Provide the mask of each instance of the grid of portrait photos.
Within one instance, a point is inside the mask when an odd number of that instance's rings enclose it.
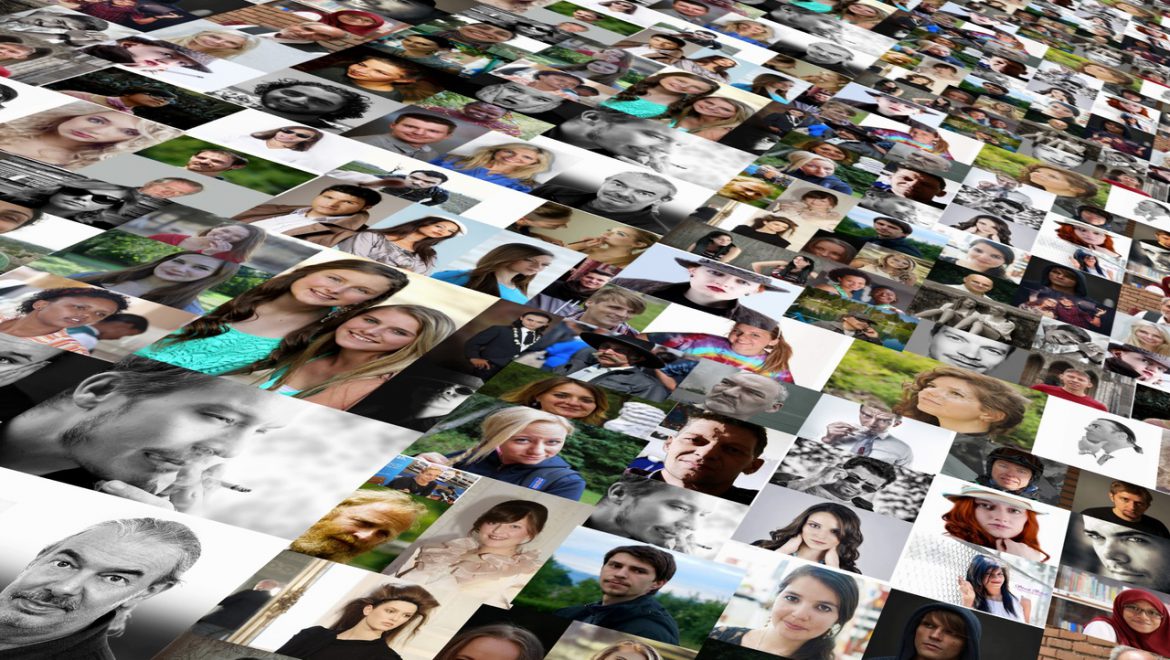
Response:
[[[1166,0],[0,0],[0,658],[19,660],[1032,660],[1153,660],[1170,656],[1170,33]]]

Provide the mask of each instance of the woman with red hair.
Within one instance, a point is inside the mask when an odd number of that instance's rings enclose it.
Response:
[[[1038,539],[1039,526],[1038,515],[1030,501],[1010,496],[1001,492],[968,485],[962,487],[958,493],[947,493],[943,495],[953,502],[952,509],[943,516],[947,536],[979,546],[1015,555],[1036,562],[1047,562],[1051,556],[1040,547]]]
[[[366,36],[375,33],[385,24],[385,20],[376,14],[370,12],[355,10],[341,10],[326,14],[317,12],[321,16],[319,22],[341,29],[358,36]]]
[[[1084,248],[1097,254],[1115,260],[1121,259],[1121,255],[1115,250],[1112,238],[1107,232],[1095,227],[1061,222],[1057,230],[1057,237],[1069,243]]]
[[[1144,650],[1164,656],[1170,656],[1170,616],[1165,605],[1152,593],[1141,589],[1125,589],[1114,598],[1111,615],[1094,617],[1084,629],[1084,634],[1114,643]]]

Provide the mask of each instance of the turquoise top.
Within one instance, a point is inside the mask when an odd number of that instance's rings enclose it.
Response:
[[[465,286],[470,280],[470,270],[447,270],[433,274],[432,277],[438,280],[447,282],[461,286]],[[521,304],[527,303],[529,297],[514,287],[505,285],[497,281],[498,296],[505,300]]]
[[[657,117],[663,114],[668,109],[666,105],[646,100],[642,98],[638,98],[633,100],[624,100],[620,101],[611,99],[604,101],[600,106],[610,109],[622,112],[633,116],[646,118]]]
[[[225,333],[206,338],[167,344],[163,346],[151,345],[137,351],[137,355],[212,375],[219,375],[250,364],[266,357],[280,344],[283,338],[262,337],[242,332],[228,326]]]
[[[268,379],[257,386],[262,389],[267,389],[286,372],[286,369],[282,369],[272,373]],[[275,390],[270,390],[282,395],[294,396],[302,391],[288,385],[281,385]]]

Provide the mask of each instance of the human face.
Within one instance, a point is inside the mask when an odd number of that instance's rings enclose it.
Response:
[[[762,285],[718,270],[703,266],[689,268],[690,276],[690,290],[699,293],[705,300],[716,301],[736,300],[744,296],[759,292]]]
[[[154,268],[153,276],[166,282],[182,283],[198,281],[214,274],[222,266],[223,262],[210,256],[195,254],[182,255],[161,263]]]
[[[993,482],[1004,490],[1013,491],[1025,488],[1031,481],[1034,475],[1031,469],[1006,460],[995,460],[991,468],[991,477]]]
[[[704,5],[684,0],[676,0],[673,4],[674,11],[683,16],[694,18],[703,16],[709,13],[709,9]]]
[[[338,21],[344,24],[359,27],[374,25],[375,21],[370,17],[361,15],[349,14],[345,14],[338,16]]]
[[[418,146],[427,145],[439,142],[447,138],[451,132],[451,127],[438,123],[410,117],[400,119],[390,126],[390,132],[391,136],[408,144]]]
[[[586,65],[586,69],[592,73],[599,75],[610,75],[618,72],[621,68],[616,64],[603,60],[595,60],[590,62]]]
[[[405,601],[388,601],[375,605],[368,605],[363,609],[364,623],[375,631],[390,631],[406,623],[414,616],[418,609],[416,604]]]
[[[358,304],[369,301],[391,289],[389,281],[383,276],[350,270],[338,269],[330,269],[307,274],[292,283],[289,290],[290,295],[301,304],[325,307],[341,307]]]
[[[37,321],[51,327],[57,327],[62,329],[83,326],[100,320],[118,311],[117,306],[113,301],[102,298],[90,297],[72,297],[68,296],[51,300],[42,300],[32,303],[33,311],[29,316],[35,316]]]
[[[628,158],[641,163],[659,158],[667,154],[675,142],[670,128],[647,122],[625,123],[614,123],[600,122],[587,133],[587,137],[598,146],[618,157]]]
[[[611,212],[625,212],[643,210],[656,203],[665,200],[669,195],[669,191],[664,185],[653,180],[633,173],[627,173],[606,179],[599,188],[594,206],[600,210]]]
[[[826,512],[817,512],[809,515],[800,531],[801,539],[804,545],[819,552],[826,552],[834,549],[840,544],[841,526],[836,516]]]
[[[414,56],[425,56],[433,53],[439,51],[439,45],[431,40],[421,36],[409,36],[401,40],[401,45]]]
[[[1038,168],[1031,173],[1028,177],[1028,182],[1034,185],[1054,194],[1061,194],[1070,188],[1070,181],[1064,174],[1059,171],[1047,168]]]
[[[986,238],[999,239],[999,226],[992,220],[985,218],[978,218],[975,224],[975,233]]]
[[[10,203],[11,202],[0,201],[0,233],[12,231],[22,226],[30,221],[34,215],[33,211],[25,207]]]
[[[629,346],[615,342],[604,342],[599,345],[594,354],[596,359],[601,366],[606,367],[617,367],[630,365],[635,352]]]
[[[566,383],[555,387],[535,397],[535,401],[541,410],[559,415],[571,419],[581,419],[594,413],[597,409],[597,400],[590,390],[580,385]]]
[[[296,84],[286,87],[272,90],[263,95],[261,102],[263,106],[272,111],[294,114],[301,114],[322,115],[339,110],[345,106],[346,99],[339,93],[313,86],[300,84]]]
[[[1109,497],[1113,505],[1113,512],[1120,518],[1129,522],[1139,522],[1150,505],[1150,501],[1146,498],[1138,494],[1125,491],[1119,491],[1116,493],[1111,493]]]
[[[1090,246],[1096,246],[1104,244],[1107,238],[1107,234],[1099,229],[1083,227],[1075,227],[1074,232],[1075,236]]]
[[[481,121],[486,122],[493,121],[498,119],[508,112],[506,109],[489,103],[479,102],[473,102],[464,106],[463,113],[467,118],[477,122]]]
[[[412,344],[417,338],[422,329],[422,324],[410,315],[393,307],[381,307],[370,310],[343,323],[334,333],[335,341],[341,349],[363,352],[388,353],[396,351]]]
[[[578,281],[581,288],[585,290],[590,291],[599,289],[611,280],[613,276],[593,272],[582,276]]]
[[[624,552],[617,552],[601,568],[599,576],[600,587],[608,602],[623,602],[637,598],[663,586],[666,580],[658,580],[656,572],[652,565]]]
[[[810,160],[800,167],[800,171],[810,176],[819,178],[833,175],[835,171],[835,164],[831,161],[821,158]]]
[[[845,261],[847,254],[847,250],[845,246],[835,243],[821,240],[814,243],[806,248],[806,251],[810,252],[815,256],[839,262]]]
[[[714,89],[715,85],[710,82],[690,76],[676,75],[668,75],[658,81],[658,86],[664,90],[671,93],[681,95],[700,94],[708,92]]]
[[[102,388],[105,394],[79,411],[75,424],[61,433],[61,442],[72,459],[99,479],[122,481],[156,494],[170,486],[181,471],[205,469],[217,465],[238,454],[247,440],[279,427],[281,414],[288,414],[282,401],[273,401],[261,390],[233,387],[230,383],[210,380],[162,395],[134,398],[119,392],[115,372],[108,377],[92,377],[77,387],[75,398],[94,393],[95,388]]]
[[[971,264],[972,269],[982,271],[994,270],[1005,265],[1006,259],[1005,255],[998,250],[984,243],[980,243],[971,246],[968,251],[966,257],[966,261]]]
[[[212,228],[205,236],[210,239],[227,242],[233,244],[237,243],[245,239],[250,235],[249,231],[239,226],[230,225]]]
[[[347,68],[347,75],[351,80],[378,83],[390,83],[403,82],[411,78],[406,71],[400,67],[390,62],[378,59],[371,58],[354,63]]]
[[[473,41],[485,43],[503,43],[515,37],[512,32],[504,28],[484,23],[475,23],[457,28],[457,32],[463,37]]]
[[[198,191],[195,186],[188,182],[180,181],[165,181],[161,182],[151,182],[141,188],[141,192],[148,196],[160,199],[166,199],[194,194]]]
[[[112,208],[123,198],[119,195],[112,195],[105,192],[92,192],[77,188],[65,187],[50,196],[43,208],[50,213],[67,217],[86,212]]]
[[[669,51],[679,49],[678,45],[671,41],[658,36],[654,36],[649,39],[648,44],[649,47],[660,51]]]
[[[411,174],[406,177],[406,182],[411,189],[425,189],[435,187],[440,185],[442,181],[435,177],[416,172]]]
[[[58,349],[23,339],[0,334],[0,386],[6,386],[24,377],[59,353]]]
[[[1153,359],[1137,352],[1127,351],[1119,351],[1114,355],[1118,360],[1138,373],[1138,380],[1144,382],[1151,382],[1159,380],[1166,373],[1166,368]]]
[[[451,657],[451,660],[519,660],[521,656],[521,649],[513,641],[490,636],[481,636],[470,641]]]
[[[347,34],[344,30],[318,22],[307,22],[285,28],[277,34],[281,37],[291,39],[320,42],[340,38]]]
[[[586,323],[608,329],[613,328],[627,321],[634,316],[634,310],[625,302],[618,300],[606,300],[598,302],[587,300],[584,304],[586,309],[580,319]]]
[[[1127,625],[1140,634],[1151,634],[1159,628],[1163,619],[1162,614],[1149,602],[1132,602],[1122,607],[1122,617]]]
[[[994,368],[1004,361],[1009,354],[1009,347],[999,342],[969,333],[942,326],[940,330],[932,337],[929,352],[930,357],[946,364],[984,373]]]
[[[1070,153],[1045,145],[1039,145],[1034,147],[1033,152],[1033,156],[1050,164],[1062,167],[1071,168],[1081,165],[1086,159],[1083,155]]]
[[[877,492],[885,486],[885,478],[862,466],[855,466],[848,470],[848,475],[838,481],[824,485],[823,488],[831,493],[841,501],[848,501],[858,497],[865,497]]]
[[[489,169],[509,171],[533,166],[540,162],[540,154],[533,149],[521,148],[504,148],[496,151],[491,158]]]
[[[879,114],[886,115],[897,115],[902,116],[919,114],[921,111],[918,107],[894,97],[888,96],[878,96],[875,100]]]
[[[994,500],[975,498],[975,519],[983,530],[990,536],[997,539],[1011,539],[1021,534],[1027,521],[1027,512],[1023,507]]]
[[[507,269],[514,273],[524,276],[532,277],[540,273],[552,263],[553,257],[545,255],[538,255],[518,260],[507,265]]]
[[[229,32],[204,32],[197,35],[192,41],[192,47],[196,49],[219,50],[233,50],[241,48],[247,44],[246,35]]]
[[[741,417],[749,417],[756,414],[779,410],[778,398],[783,390],[781,385],[774,380],[757,374],[737,373],[723,379],[713,386],[705,401],[705,406],[709,411]]]
[[[74,117],[63,122],[57,126],[56,131],[59,136],[71,141],[92,145],[118,143],[132,139],[141,135],[139,128],[141,120],[129,114],[117,112],[102,112]]]
[[[419,227],[418,232],[428,238],[447,238],[457,234],[460,230],[458,225],[450,221],[441,221]]]
[[[635,497],[629,497],[622,501],[614,520],[622,534],[637,540],[665,547],[672,548],[695,532],[700,521],[709,514],[699,506],[692,493],[672,487],[666,487]]]
[[[344,216],[351,215],[365,209],[367,204],[362,198],[337,191],[330,190],[318,194],[312,201],[310,205],[311,213],[310,217],[319,216]]]
[[[924,177],[920,174],[911,170],[899,169],[892,174],[890,178],[890,184],[892,192],[899,196],[907,197],[913,194],[915,187],[924,182]]]
[[[35,641],[55,639],[85,628],[101,617],[123,606],[130,606],[166,589],[168,584],[161,582],[179,562],[180,553],[174,546],[145,538],[120,534],[113,528],[98,528],[81,533],[31,562],[0,593],[0,627],[38,636]]]
[[[1164,335],[1156,328],[1149,326],[1138,326],[1134,329],[1134,333],[1142,347],[1151,351],[1157,351],[1166,341]]]
[[[867,284],[866,280],[860,276],[852,275],[846,275],[839,278],[839,284],[845,291],[859,291],[865,288]]]
[[[118,44],[130,52],[133,61],[126,66],[165,69],[177,66],[187,66],[193,63],[191,59],[169,47],[131,41],[123,41]]]
[[[894,304],[897,300],[897,294],[892,289],[886,288],[876,288],[871,291],[871,297],[874,302],[878,304]]]
[[[550,320],[545,317],[533,314],[525,314],[520,319],[521,324],[525,329],[532,330],[538,330],[546,327],[550,324]]]
[[[1170,572],[1170,541],[1122,526],[1095,519],[1087,516],[1081,516],[1085,539],[1090,543],[1101,564],[1103,576],[1127,583],[1165,591],[1168,581],[1166,577]]]
[[[949,376],[935,378],[918,393],[918,409],[923,412],[958,423],[978,420],[986,413],[976,394],[976,390],[970,382]]]
[[[501,462],[506,465],[515,464],[536,465],[559,454],[563,448],[568,432],[558,424],[547,422],[534,422],[504,442],[497,450]]]
[[[513,522],[486,522],[481,524],[478,530],[477,535],[481,552],[490,551],[497,553],[510,554],[519,546],[532,540],[533,536],[527,517]]]
[[[214,173],[223,172],[233,168],[233,158],[225,153],[207,151],[203,151],[195,154],[190,157],[186,165],[186,169],[196,172],[203,173]]]
[[[898,225],[882,219],[874,219],[873,226],[879,238],[897,238],[905,236],[906,232]]]
[[[381,544],[394,538],[403,531],[397,527],[402,524],[398,507],[387,503],[370,503],[343,507],[335,510],[314,524],[292,544],[291,549],[316,557],[338,561],[346,561]]]
[[[958,660],[964,651],[965,643],[965,638],[947,630],[935,616],[933,612],[927,612],[919,623],[915,630],[914,641],[916,656],[919,660]]]
[[[717,119],[729,119],[735,116],[736,112],[736,107],[729,100],[717,97],[706,97],[698,100],[694,103],[693,108],[697,113],[706,117],[711,117]]]
[[[808,576],[795,579],[778,595],[771,609],[771,626],[782,639],[789,642],[805,642],[825,635],[840,618],[840,601],[836,593],[817,579]]]
[[[738,354],[748,356],[760,355],[778,344],[779,338],[773,337],[772,333],[763,329],[741,323],[737,323],[728,334],[728,341],[732,350]]]
[[[664,470],[676,485],[680,483],[689,489],[711,492],[721,492],[732,485],[739,474],[750,474],[758,470],[763,461],[754,457],[756,439],[749,430],[712,420],[695,419],[690,421],[674,436],[665,442],[664,447],[667,453],[664,463]]]

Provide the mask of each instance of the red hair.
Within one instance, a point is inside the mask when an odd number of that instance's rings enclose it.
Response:
[[[995,539],[984,530],[975,517],[975,497],[953,497],[953,508],[943,516],[946,531],[951,535],[961,540],[991,549],[996,549]],[[1010,540],[1022,543],[1044,555],[1044,561],[1048,561],[1051,556],[1040,547],[1038,539],[1039,526],[1035,511],[1026,510],[1027,519],[1021,533]]]
[[[1092,249],[1095,247],[1085,243],[1075,235],[1075,226],[1064,224],[1057,229],[1057,236],[1062,239],[1075,245]],[[1104,242],[1100,245],[1112,252],[1116,252],[1112,241],[1112,237],[1106,234],[1104,237]]]

